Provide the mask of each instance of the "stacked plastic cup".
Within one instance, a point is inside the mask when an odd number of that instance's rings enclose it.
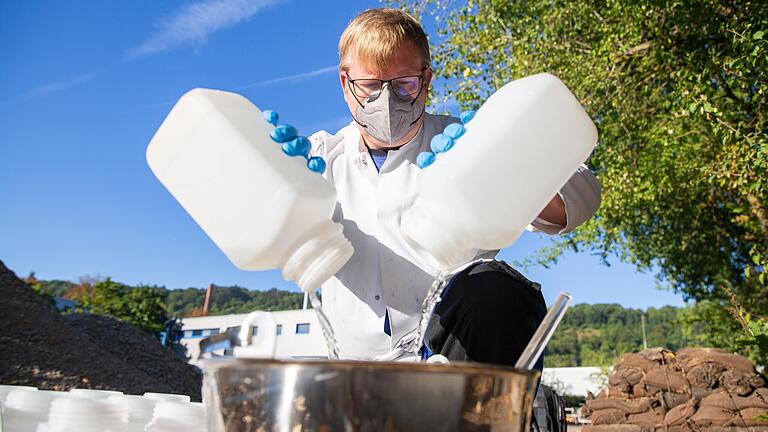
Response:
[[[155,408],[153,418],[151,423],[147,425],[146,432],[207,432],[206,420],[205,409],[202,403],[187,403],[167,401],[157,403]]]
[[[112,396],[119,396],[124,394],[118,391],[99,390],[85,389],[73,389],[69,391],[70,395],[77,397],[89,399],[106,399]]]
[[[11,391],[18,390],[22,390],[37,391],[36,387],[19,386],[9,385],[0,385],[0,404],[4,403],[6,398]]]
[[[148,392],[144,393],[144,397],[160,402],[162,401],[183,402],[190,403],[190,397],[186,395],[175,394],[159,393]]]
[[[87,397],[65,396],[52,401],[47,423],[39,425],[36,432],[126,432],[128,421],[128,408],[122,404],[101,399],[96,399]]]
[[[120,404],[127,408],[128,412],[128,420],[126,432],[144,432],[147,424],[151,422],[155,406],[157,401],[144,396],[126,395],[119,395],[115,396],[111,396],[106,400]]]
[[[37,391],[36,387],[19,386],[9,385],[0,385],[0,432],[2,432],[3,418],[4,418],[3,411],[3,407],[5,403],[7,397],[10,392],[18,390],[25,391]]]
[[[10,392],[7,396],[3,405],[3,432],[28,432],[37,430],[38,425],[47,421],[49,410],[53,401],[62,397],[66,397],[67,393],[51,391],[31,391],[27,389],[18,389]]]

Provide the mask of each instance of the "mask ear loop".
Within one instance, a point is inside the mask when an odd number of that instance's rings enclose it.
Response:
[[[348,88],[356,102],[360,105],[360,107],[364,109],[365,108],[363,104],[359,101],[357,96],[356,96],[352,87],[351,81],[348,75],[347,73],[346,78]],[[355,117],[354,113],[350,113],[356,123],[367,130],[368,126],[362,123]]]
[[[411,103],[412,107],[415,104],[422,91],[424,86],[422,81],[420,87],[419,91],[414,98],[414,99]],[[412,122],[411,122],[409,126],[413,126],[423,115],[425,111],[426,106],[424,105],[422,108],[422,110],[417,118]],[[423,80],[423,78],[420,78],[420,80]]]

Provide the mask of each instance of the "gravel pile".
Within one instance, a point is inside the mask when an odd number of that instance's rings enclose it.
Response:
[[[747,432],[768,432],[768,420],[760,420],[758,416],[768,414],[768,391],[764,377],[756,372],[754,364],[746,358],[717,349],[691,348],[682,349],[676,354],[660,347],[620,356],[609,380],[609,388],[603,391],[596,397],[588,395],[585,411],[593,423],[582,432],[653,432],[658,431],[679,432],[698,431]]]
[[[36,386],[41,389],[64,391],[73,388],[85,388],[121,391],[128,394],[142,394],[146,392],[174,393],[187,395],[199,402],[202,379],[200,372],[162,346],[153,338],[128,324],[112,318],[84,315],[62,316],[52,308],[0,261],[0,376],[0,384]]]

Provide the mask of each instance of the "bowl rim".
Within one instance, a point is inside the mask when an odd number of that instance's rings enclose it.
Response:
[[[537,369],[530,370],[503,365],[457,361],[447,364],[415,362],[403,362],[359,360],[299,359],[246,358],[210,358],[201,360],[203,371],[216,371],[222,369],[246,369],[254,367],[284,368],[294,366],[326,369],[333,370],[358,370],[400,372],[420,372],[442,374],[456,374],[479,375],[484,374],[526,376],[532,379],[538,378],[542,373]]]

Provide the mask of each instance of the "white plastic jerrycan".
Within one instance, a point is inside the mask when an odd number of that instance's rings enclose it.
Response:
[[[235,266],[245,270],[260,270],[281,268],[285,279],[294,281],[304,290],[313,290],[339,270],[353,254],[353,248],[342,232],[342,227],[330,220],[336,201],[335,189],[322,176],[307,169],[303,158],[292,158],[282,152],[281,145],[269,139],[273,126],[266,121],[258,108],[238,94],[206,89],[193,89],[181,97],[157,131],[147,149],[147,162],[157,177]]]
[[[477,249],[494,250],[511,245],[535,218],[588,157],[597,142],[597,129],[577,99],[559,79],[549,74],[539,74],[510,82],[492,94],[467,124],[465,133],[455,141],[455,146],[437,157],[436,161],[418,173],[418,197],[414,205],[403,214],[401,228],[412,246],[426,256],[434,258],[436,268],[448,270],[472,258]]]

